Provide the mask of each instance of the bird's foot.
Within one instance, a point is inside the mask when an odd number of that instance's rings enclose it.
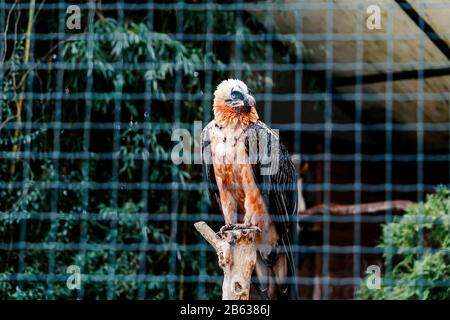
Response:
[[[223,236],[224,236],[227,231],[242,230],[256,230],[259,232],[262,230],[258,227],[253,225],[247,224],[226,224],[219,229],[218,235]]]
[[[249,224],[245,224],[245,223],[243,224],[235,224],[233,225],[233,229],[231,230],[236,230],[251,229],[255,227]]]
[[[223,226],[222,226],[219,231],[218,234],[222,236],[224,235],[226,231],[228,231],[233,230],[235,225],[233,224],[227,224]]]
[[[237,224],[233,230],[243,230],[243,233],[247,234],[249,232],[253,230],[256,230],[257,233],[259,233],[261,232],[261,228],[255,225],[247,223],[243,223],[245,224]]]

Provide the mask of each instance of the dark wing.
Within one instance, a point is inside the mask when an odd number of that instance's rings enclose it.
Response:
[[[211,144],[210,133],[211,124],[206,126],[202,132],[201,137],[201,149],[202,165],[204,176],[208,185],[209,194],[212,202],[215,201],[221,210],[220,195],[218,189],[215,176],[214,169],[212,162]]]
[[[282,249],[288,253],[291,272],[295,272],[295,262],[292,255],[291,243],[297,235],[297,225],[296,221],[297,213],[297,180],[296,171],[286,147],[280,139],[279,135],[268,127],[263,122],[259,121],[249,126],[246,130],[246,144],[248,155],[252,161],[252,150],[257,150],[256,160],[253,157],[252,166],[256,182],[264,197],[270,216],[276,227]],[[278,167],[274,166],[272,171],[268,169],[274,165],[273,161],[278,161]],[[265,155],[270,156],[272,154],[270,159],[260,157]],[[272,148],[279,148],[273,151]]]

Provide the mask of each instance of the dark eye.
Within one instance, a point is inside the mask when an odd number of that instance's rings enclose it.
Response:
[[[243,100],[243,96],[241,92],[237,91],[233,91],[231,94],[231,98],[234,99]]]

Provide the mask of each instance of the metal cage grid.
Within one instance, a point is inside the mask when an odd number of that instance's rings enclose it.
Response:
[[[1,147],[0,154],[1,161],[25,161],[50,160],[54,169],[50,182],[32,181],[30,166],[22,166],[21,180],[10,181],[0,178],[0,187],[5,197],[7,192],[36,188],[48,191],[50,195],[48,210],[34,212],[2,209],[1,220],[6,224],[14,214],[17,237],[14,241],[0,243],[1,264],[6,263],[8,252],[18,252],[17,267],[13,273],[2,268],[1,282],[14,282],[18,287],[25,282],[46,282],[45,298],[58,298],[53,289],[55,283],[64,283],[68,277],[59,267],[60,252],[76,252],[84,256],[93,251],[110,251],[104,273],[85,274],[81,265],[83,281],[106,285],[106,299],[116,299],[116,281],[137,283],[136,299],[152,298],[146,292],[148,282],[157,282],[167,285],[168,299],[176,299],[180,281],[196,285],[196,298],[210,298],[208,283],[220,287],[221,276],[207,274],[208,257],[212,257],[211,248],[198,237],[198,243],[179,244],[180,222],[211,221],[219,224],[222,220],[220,213],[209,211],[207,202],[202,201],[197,212],[181,213],[179,203],[183,192],[205,192],[205,182],[182,182],[174,170],[170,181],[160,182],[151,180],[153,161],[166,163],[172,166],[169,149],[164,153],[148,153],[142,162],[140,181],[124,182],[120,179],[120,164],[121,129],[129,126],[121,113],[123,103],[138,101],[145,115],[152,114],[155,101],[167,101],[173,108],[173,122],[141,121],[131,125],[142,132],[179,127],[191,129],[194,124],[183,122],[183,102],[190,101],[202,106],[202,120],[205,125],[211,118],[211,103],[218,68],[227,70],[229,76],[240,78],[249,69],[262,74],[265,79],[274,79],[274,73],[282,74],[293,86],[288,92],[277,93],[270,81],[265,81],[262,92],[256,92],[255,99],[262,102],[261,112],[264,122],[292,138],[290,153],[300,154],[311,164],[322,163],[322,181],[304,184],[305,194],[321,193],[324,205],[333,203],[332,193],[350,193],[357,208],[362,204],[364,193],[381,193],[386,201],[394,200],[393,194],[404,193],[417,201],[423,201],[426,192],[434,191],[435,183],[427,183],[423,163],[450,163],[449,152],[431,153],[424,150],[424,133],[450,131],[449,123],[428,123],[424,117],[426,101],[449,101],[447,92],[425,93],[424,85],[432,67],[444,68],[446,64],[425,62],[425,42],[428,38],[445,52],[447,35],[437,34],[423,18],[412,15],[418,27],[415,33],[400,36],[393,30],[397,12],[414,10],[407,1],[386,1],[385,33],[364,33],[367,3],[330,1],[264,2],[152,2],[134,3],[123,1],[101,3],[101,11],[114,14],[119,25],[123,25],[129,13],[145,12],[148,31],[163,29],[153,24],[155,11],[175,14],[175,25],[166,33],[179,42],[202,46],[206,53],[216,51],[215,42],[233,43],[232,62],[218,64],[209,60],[195,65],[195,70],[203,75],[201,92],[193,95],[184,92],[182,71],[175,72],[172,92],[165,92],[164,97],[152,92],[151,82],[146,82],[144,92],[129,92],[120,85],[112,92],[100,93],[94,89],[97,85],[92,74],[96,68],[93,62],[68,63],[58,57],[64,57],[64,46],[57,45],[55,61],[43,61],[33,52],[48,42],[61,43],[82,38],[87,40],[87,56],[94,57],[94,41],[121,36],[116,34],[100,34],[92,32],[99,4],[93,2],[77,3],[86,19],[86,31],[74,34],[66,31],[67,7],[75,2],[21,2],[3,1],[0,6],[0,30],[6,30],[7,17],[11,7],[25,15],[32,6],[41,13],[50,12],[58,18],[58,28],[50,33],[40,33],[34,29],[30,35],[30,60],[15,67],[28,72],[26,91],[20,94],[25,103],[21,121],[0,119],[2,131],[13,131],[20,128],[26,136],[43,129],[50,133],[50,150],[40,150],[27,143],[20,151]],[[362,244],[362,223],[385,223],[394,220],[391,209],[378,216],[335,216],[326,211],[318,216],[299,216],[302,223],[321,223],[323,227],[321,245],[294,244],[294,251],[304,254],[321,254],[321,276],[299,276],[294,279],[300,286],[313,286],[319,284],[322,289],[320,298],[329,299],[331,286],[351,286],[356,294],[364,274],[361,258],[362,254],[382,254],[382,249]],[[167,244],[152,243],[143,238],[140,242],[118,243],[119,223],[122,219],[147,224],[166,222],[169,226]],[[325,62],[308,62],[298,53],[293,61],[275,62],[274,42],[324,42]],[[97,192],[110,192],[110,206],[120,209],[119,198],[123,190],[139,194],[142,206],[137,213],[116,212],[112,215],[101,215],[89,212],[91,195]],[[243,12],[256,12],[262,14],[261,23],[265,28],[254,34],[220,34],[214,32],[214,15],[222,10],[234,13],[236,30],[244,24]],[[411,39],[419,41],[417,62],[403,65],[394,61],[394,46],[396,42]],[[352,254],[352,276],[340,278],[330,276],[330,254]],[[393,120],[394,101],[417,102],[416,123],[398,123]],[[354,11],[357,17],[356,33],[335,33],[335,14],[336,9]],[[364,58],[365,40],[385,41],[387,62],[365,63]],[[351,223],[353,227],[353,243],[349,245],[334,245],[330,236],[332,223]],[[393,162],[414,162],[416,166],[416,182],[408,184],[395,183]],[[406,74],[395,71],[400,66],[417,68],[413,74],[418,86],[409,94],[394,92],[394,83]],[[334,44],[340,41],[356,41],[356,60],[348,63],[334,62]],[[55,239],[60,221],[79,221],[79,241],[62,243]],[[393,138],[397,132],[416,132],[415,153],[397,153],[393,146]],[[139,266],[133,275],[116,270],[117,260],[116,252],[129,251],[138,256]],[[315,11],[326,11],[325,32],[304,33],[304,17]],[[167,274],[147,274],[148,252],[167,252]],[[179,253],[185,251],[198,253],[199,274],[179,274],[178,267],[180,263]],[[384,165],[384,183],[368,183],[363,180],[363,163],[380,162]],[[333,182],[333,165],[336,161],[353,163],[353,183]],[[44,273],[27,273],[27,253],[36,251],[47,255],[48,264]],[[363,105],[368,102],[384,105],[384,121],[380,123],[365,123],[363,119]],[[84,91],[67,94],[63,81],[69,73],[87,73]],[[261,43],[264,48],[264,62],[245,62],[242,46],[247,42]],[[54,90],[39,92],[33,90],[38,73],[50,68],[55,72]],[[157,198],[150,198],[148,190],[170,193],[170,205],[165,213],[150,213],[149,204],[157,202]],[[105,241],[89,242],[89,221],[108,221],[108,236]],[[191,34],[184,32],[186,12],[204,15],[204,33]],[[293,34],[277,32],[273,13],[288,12],[294,14]],[[93,160],[110,162],[110,181],[94,181],[89,170]],[[323,102],[323,122],[309,123],[301,110],[306,103]],[[113,100],[110,120],[99,122],[94,118],[93,100]],[[384,152],[365,153],[363,133],[380,132],[385,136],[377,142],[384,145]],[[335,104],[354,103],[354,116],[351,123],[336,122],[333,117]],[[335,132],[352,134],[354,151],[350,153],[334,152]],[[26,235],[36,222],[48,221],[50,226],[44,242],[29,242]],[[85,100],[81,121],[66,122],[64,104]],[[64,181],[61,164],[66,161],[80,161],[80,181]],[[325,82],[319,92],[303,92],[304,84],[309,81],[307,72],[320,72]],[[148,54],[146,60],[131,64],[120,60],[110,64],[117,70],[153,68],[154,62]],[[50,121],[37,121],[34,115],[41,100],[50,101],[55,107]],[[80,152],[66,151],[61,148],[61,142],[69,131],[77,133],[81,146]],[[92,152],[92,141],[112,133],[110,152]],[[323,149],[319,152],[303,151],[302,147],[313,133],[319,133]],[[80,190],[78,211],[63,209],[64,198],[73,190]],[[287,103],[293,107],[293,114],[283,124],[272,121],[274,114],[282,112],[280,105]],[[385,82],[385,94],[367,93],[363,86],[372,81]],[[15,39],[28,37],[26,33],[5,32],[5,44]],[[448,281],[428,283],[418,279],[412,285],[448,287]],[[368,65],[381,71],[376,80],[363,73]],[[448,8],[445,1],[429,1],[418,5]],[[335,90],[341,83],[353,85],[351,93],[340,93]],[[356,76],[347,78],[336,77],[335,71],[353,71]],[[84,285],[75,294],[81,300],[84,296]],[[16,101],[18,96],[4,96],[5,101]],[[421,245],[407,250],[424,252]],[[386,272],[393,266],[387,255]],[[450,181],[450,175],[441,177],[443,183]],[[2,74],[9,66],[2,64]]]

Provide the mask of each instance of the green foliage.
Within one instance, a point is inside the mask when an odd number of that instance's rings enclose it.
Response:
[[[380,247],[384,249],[385,267],[389,266],[388,262],[392,261],[392,271],[384,271],[383,284],[380,289],[368,289],[365,284],[361,287],[360,295],[362,299],[416,299],[433,300],[450,299],[450,289],[447,285],[450,281],[450,191],[444,187],[438,187],[435,193],[427,196],[427,201],[408,208],[406,214],[392,222],[383,226],[383,230]]]
[[[120,91],[124,88],[136,92],[136,87],[130,86],[141,83],[140,87],[148,80],[151,91],[162,98],[169,87],[168,80],[178,72],[191,77],[195,67],[201,60],[199,50],[187,48],[184,44],[172,38],[167,34],[156,32],[151,32],[144,23],[126,23],[123,27],[114,19],[108,18],[96,21],[94,25],[94,33],[100,37],[99,41],[89,41],[89,35],[85,36],[83,40],[79,40],[66,42],[64,49],[64,55],[66,62],[74,64],[79,63],[93,62],[93,71],[101,76],[98,80],[108,83],[110,91]],[[137,117],[137,109],[131,104],[124,105]],[[149,64],[146,71],[139,65],[145,62]],[[120,64],[132,66],[121,68]],[[106,104],[101,106],[105,108]]]

